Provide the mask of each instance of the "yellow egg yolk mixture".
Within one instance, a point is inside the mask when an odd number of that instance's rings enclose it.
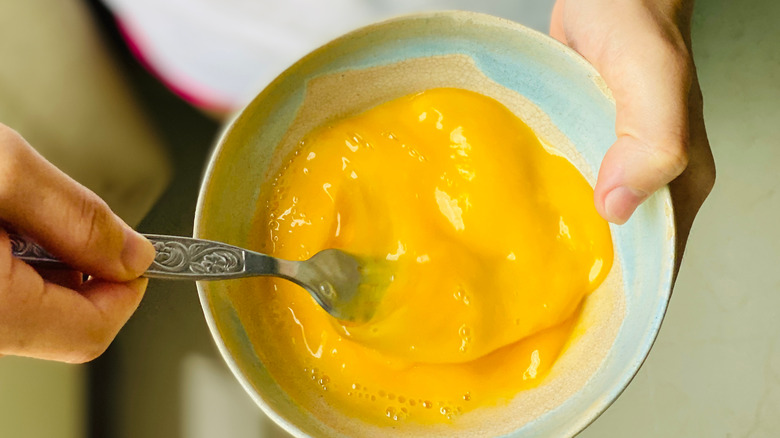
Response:
[[[432,89],[385,103],[363,113],[319,127],[305,136],[262,192],[255,225],[253,248],[286,259],[305,259],[325,248],[338,248],[380,261],[392,273],[374,317],[366,324],[342,324],[323,311],[304,290],[283,280],[253,279],[265,297],[253,321],[263,345],[257,352],[278,384],[302,407],[314,413],[325,406],[374,424],[396,425],[400,422],[444,423],[476,408],[495,406],[540,383],[570,338],[582,299],[602,282],[612,266],[613,250],[609,227],[594,209],[592,188],[571,162],[542,142],[526,124],[496,100],[462,89]]]

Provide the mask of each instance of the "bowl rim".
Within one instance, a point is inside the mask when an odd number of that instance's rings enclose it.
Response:
[[[399,15],[392,18],[371,23],[348,32],[319,46],[282,71],[245,105],[230,116],[217,137],[207,162],[199,189],[194,219],[193,237],[198,237],[201,232],[200,223],[206,208],[205,199],[221,150],[239,120],[244,117],[247,109],[261,99],[287,75],[332,46],[370,31],[377,27],[383,27],[397,22],[444,17],[475,21],[482,25],[490,25],[506,27],[518,32],[553,50],[562,51],[590,75],[603,89],[605,97],[615,106],[615,100],[599,72],[579,53],[557,40],[544,33],[508,19],[478,12],[459,10],[440,10]],[[679,263],[679,255],[676,243],[677,231],[675,214],[668,184],[654,194],[661,197],[664,205],[668,206],[665,212],[667,219],[667,241],[671,242],[669,253],[672,268],[666,271],[667,275],[661,280],[659,290],[663,291],[658,307],[653,313],[653,319],[642,342],[636,354],[627,361],[622,373],[605,388],[602,396],[576,415],[580,418],[571,422],[566,436],[574,436],[586,429],[608,409],[622,394],[635,377],[647,358],[657,338],[668,308],[676,277],[674,267]],[[209,331],[221,355],[228,367],[244,389],[267,416],[292,436],[305,438],[309,436],[275,411],[254,388],[235,360],[220,333],[203,283],[199,281],[197,285],[199,299]],[[518,430],[514,430],[503,437],[514,437]],[[622,321],[616,338],[624,326]],[[611,347],[604,361],[611,352]],[[583,387],[588,385],[589,379]]]

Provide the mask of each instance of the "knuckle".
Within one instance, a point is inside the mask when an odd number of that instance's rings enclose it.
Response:
[[[103,352],[97,352],[97,350],[91,350],[86,349],[73,353],[65,362],[72,364],[82,364],[90,362],[98,358]]]
[[[702,185],[705,190],[707,194],[711,193],[715,185],[717,178],[717,172],[714,166],[705,170],[703,177]]]
[[[92,327],[87,333],[68,362],[73,363],[85,363],[93,361],[104,353],[113,340],[114,336],[104,327]]]
[[[92,248],[100,246],[105,229],[110,223],[109,209],[105,202],[96,195],[90,193],[80,198],[79,203],[75,211],[77,218],[75,219],[76,225],[74,229],[78,230],[77,241],[80,247],[87,248]]]
[[[663,175],[667,181],[671,181],[681,174],[688,166],[690,159],[687,140],[674,136],[670,136],[665,140],[650,142],[639,140],[635,143],[648,159],[648,165]]]
[[[85,349],[81,354],[73,363],[81,364],[93,361],[99,357],[104,353],[107,348],[107,345],[98,345]]]
[[[712,166],[704,166],[698,173],[697,182],[700,191],[705,199],[712,191],[716,182],[717,174],[715,166],[711,165]]]
[[[15,189],[21,182],[23,171],[21,168],[24,162],[24,152],[25,144],[23,139],[14,131],[0,123],[0,202],[7,202],[17,194]]]
[[[680,175],[687,167],[689,163],[689,155],[686,147],[671,147],[669,148],[658,148],[655,150],[655,154],[658,161],[659,168],[670,177],[670,180]]]
[[[19,140],[18,139],[22,137],[17,133],[17,132],[11,128],[1,123],[0,124],[0,141],[5,142],[10,141],[14,142]]]

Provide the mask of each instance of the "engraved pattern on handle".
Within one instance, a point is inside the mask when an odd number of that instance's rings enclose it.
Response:
[[[238,248],[214,242],[206,242],[183,237],[146,235],[146,237],[152,242],[157,253],[155,260],[147,271],[147,275],[156,273],[165,274],[178,274],[198,276],[211,275],[240,274],[245,272],[244,251]]]
[[[145,277],[154,278],[199,280],[204,279],[235,278],[246,276],[247,272],[245,262],[246,253],[243,249],[222,243],[177,236],[143,235],[151,241],[157,253],[154,261],[144,274]],[[56,267],[69,267],[36,243],[19,235],[11,234],[10,239],[13,256],[30,263]]]
[[[46,263],[53,263],[57,264],[61,263],[57,258],[52,255],[42,247],[31,241],[16,234],[11,234],[9,235],[12,251],[12,255],[20,259],[27,261],[32,261]]]

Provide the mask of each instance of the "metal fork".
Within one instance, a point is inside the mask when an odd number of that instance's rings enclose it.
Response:
[[[326,249],[303,261],[289,261],[219,242],[178,236],[144,234],[154,246],[157,254],[153,263],[144,273],[144,277],[171,280],[187,280],[204,281],[233,279],[256,276],[275,276],[291,281],[307,290],[320,306],[333,316],[341,320],[359,322],[364,322],[373,315],[376,303],[374,299],[358,292],[366,287],[361,282],[364,263],[358,258],[338,249]],[[32,265],[68,268],[66,264],[31,240],[19,235],[11,235],[12,252],[14,256]]]

